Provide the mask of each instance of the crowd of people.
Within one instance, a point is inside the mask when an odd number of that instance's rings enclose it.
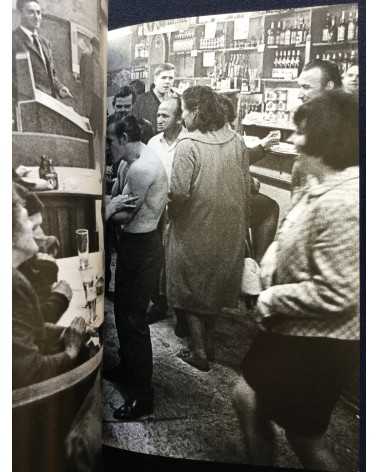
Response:
[[[259,193],[258,183],[249,174],[249,166],[277,141],[270,133],[255,149],[247,150],[242,137],[231,127],[235,117],[232,101],[206,86],[188,87],[180,98],[173,89],[174,67],[168,63],[158,66],[154,75],[155,87],[137,97],[134,90],[126,85],[114,99],[115,114],[110,117],[107,137],[109,158],[112,164],[105,210],[107,228],[117,252],[115,283],[115,318],[120,347],[120,361],[117,367],[103,374],[106,379],[124,385],[125,403],[113,413],[116,419],[128,421],[153,412],[152,355],[149,323],[162,319],[172,310],[176,319],[175,335],[188,338],[188,348],[177,353],[182,361],[201,371],[208,372],[214,359],[214,329],[222,309],[236,307],[240,299],[247,234],[251,228],[256,260],[260,263],[262,288],[251,315],[260,329],[241,367],[241,375],[233,393],[233,403],[243,431],[251,463],[265,465],[273,462],[273,420],[285,429],[289,442],[304,466],[316,469],[337,470],[337,463],[323,441],[332,411],[346,381],[348,367],[359,352],[359,284],[358,73],[356,64],[341,77],[336,65],[329,61],[314,60],[305,66],[298,80],[300,104],[294,115],[296,130],[290,139],[299,153],[293,168],[292,207],[276,232],[279,208],[276,202]],[[151,123],[153,136],[144,140],[141,119]]]

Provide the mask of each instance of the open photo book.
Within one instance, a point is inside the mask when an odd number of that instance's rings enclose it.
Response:
[[[12,467],[15,472],[110,471],[114,460],[122,467],[195,464],[248,467],[252,470],[293,470],[358,472],[364,470],[364,373],[359,361],[365,346],[360,344],[360,189],[359,166],[365,129],[360,129],[361,105],[365,103],[364,88],[359,89],[359,70],[365,65],[364,2],[259,2],[245,2],[179,5],[180,1],[124,2],[113,0],[12,0]]]

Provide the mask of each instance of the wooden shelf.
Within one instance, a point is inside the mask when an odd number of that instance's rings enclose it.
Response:
[[[277,82],[292,83],[296,83],[297,81],[297,79],[290,79],[272,78],[261,78],[260,80],[264,82]]]
[[[350,41],[331,42],[316,42],[312,43],[312,46],[318,47],[322,46],[326,47],[345,46],[349,46],[356,45],[358,44],[358,40],[348,40]]]
[[[198,49],[198,52],[224,52],[222,53],[229,52],[240,52],[257,51],[258,47],[256,46],[252,47],[242,48],[222,48],[202,49]]]
[[[267,45],[266,48],[268,49],[291,48],[304,48],[305,46],[305,44],[303,43],[299,44],[295,44],[285,45]]]

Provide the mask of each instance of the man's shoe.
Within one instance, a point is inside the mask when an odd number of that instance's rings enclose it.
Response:
[[[153,412],[153,402],[151,399],[147,400],[136,399],[134,400],[126,401],[123,405],[114,411],[113,416],[116,419],[120,421],[132,421],[140,418],[144,416],[151,415]]]
[[[156,305],[154,305],[148,310],[147,315],[147,320],[148,324],[152,324],[167,318],[167,314],[166,310],[163,310]]]

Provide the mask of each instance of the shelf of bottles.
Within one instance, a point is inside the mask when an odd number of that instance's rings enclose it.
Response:
[[[335,62],[339,67],[341,73],[345,72],[351,64],[356,63],[358,59],[358,9],[352,5],[342,5],[335,8],[331,9],[321,9],[318,11],[314,11],[315,22],[312,34],[313,38],[312,49],[312,59],[329,60]]]
[[[286,47],[287,46],[304,47],[310,28],[308,19],[299,15],[294,17],[276,21],[272,20],[266,32],[265,42],[268,48],[277,48],[282,46]]]
[[[195,47],[195,29],[188,29],[190,30],[174,32],[171,37],[171,51],[174,53],[190,53]]]
[[[217,90],[236,90],[245,93],[260,91],[260,72],[253,54],[247,55],[239,52],[235,53],[233,52],[228,54],[218,55],[215,61],[214,69],[209,74],[212,79],[212,86]]]
[[[300,74],[305,58],[306,45],[310,38],[310,14],[309,10],[302,10],[290,15],[285,15],[277,14],[267,15],[265,19],[265,42],[267,50],[264,60],[264,70],[263,72],[264,80],[280,81],[294,81]]]
[[[199,41],[199,49],[202,50],[215,50],[224,49],[226,46],[226,39],[224,33],[223,35],[217,36],[213,38],[209,38],[201,37]]]

